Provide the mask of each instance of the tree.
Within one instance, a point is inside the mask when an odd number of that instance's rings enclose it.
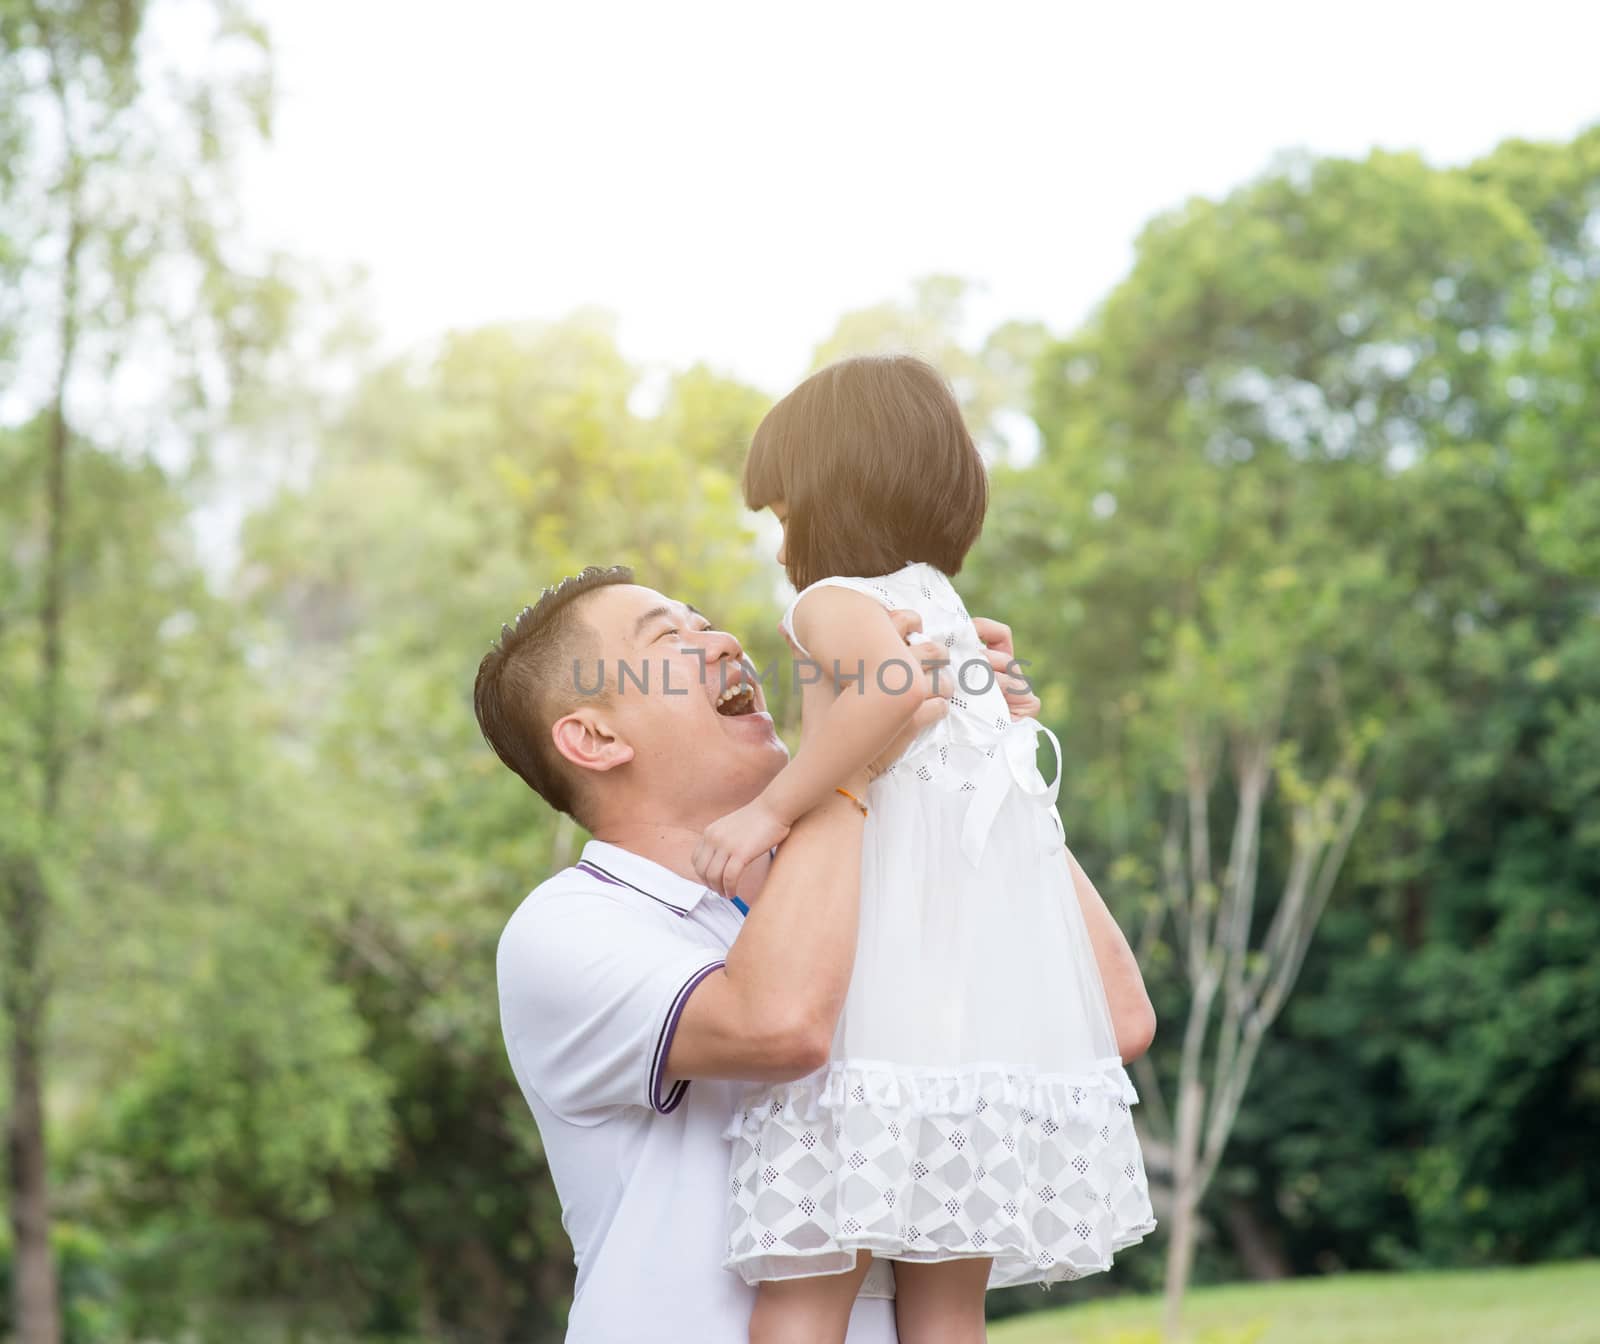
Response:
[[[137,0],[72,3],[7,0],[0,8],[6,107],[0,118],[7,145],[7,193],[0,228],[20,303],[3,314],[18,394],[32,403],[27,430],[14,441],[38,456],[42,554],[13,554],[19,601],[32,585],[33,648],[10,665],[19,681],[6,689],[25,710],[19,807],[27,823],[11,829],[0,857],[5,942],[4,993],[10,1029],[9,1200],[14,1243],[17,1330],[25,1344],[54,1344],[61,1337],[56,1278],[51,1251],[45,1106],[46,1041],[53,980],[49,939],[58,894],[71,877],[70,793],[90,729],[92,708],[81,697],[69,635],[94,636],[72,620],[72,602],[81,571],[74,517],[83,504],[75,480],[82,424],[104,418],[113,403],[92,397],[82,374],[91,368],[107,386],[123,355],[137,343],[141,370],[185,387],[194,415],[178,433],[201,431],[217,390],[248,375],[251,357],[283,308],[278,282],[244,282],[222,257],[215,191],[237,135],[263,118],[261,66],[246,59],[233,83],[204,78],[153,94],[142,86],[139,42],[147,12]],[[229,5],[216,14],[216,42],[261,54],[261,36]],[[168,116],[177,105],[189,141],[173,136]]]
[[[1507,289],[1506,321],[1497,330],[1463,329],[1441,343],[1443,359],[1494,352],[1482,383],[1486,432],[1460,443],[1441,443],[1393,483],[1400,505],[1385,513],[1387,565],[1412,600],[1408,623],[1385,634],[1407,652],[1392,661],[1394,697],[1372,808],[1351,856],[1347,904],[1322,935],[1284,1038],[1263,1060],[1262,1101],[1242,1117],[1236,1191],[1265,1175],[1256,1199],[1298,1263],[1320,1267],[1488,1264],[1582,1253],[1600,1234],[1593,1210],[1600,1174],[1584,1139],[1600,1121],[1592,1036],[1595,1002],[1583,950],[1597,874],[1588,773],[1576,763],[1594,754],[1597,690],[1590,670],[1600,511],[1593,506],[1595,348],[1593,337],[1594,220],[1600,216],[1600,133],[1589,131],[1568,145],[1509,142],[1464,171],[1469,181],[1514,203],[1539,239],[1530,270]]]
[[[1404,700],[1430,625],[1390,555],[1417,462],[1496,433],[1504,423],[1492,356],[1514,319],[1515,294],[1538,260],[1537,234],[1504,194],[1404,155],[1375,154],[1363,162],[1293,159],[1219,203],[1195,201],[1145,229],[1133,270],[1083,333],[1055,347],[1042,365],[1037,397],[1046,453],[1037,467],[1001,474],[983,570],[996,597],[1061,632],[1039,644],[1047,712],[1067,715],[1081,767],[1077,788],[1113,838],[1113,873],[1146,892],[1142,946],[1154,967],[1166,966],[1162,926],[1175,928],[1174,963],[1190,987],[1176,1061],[1177,1109],[1169,1110],[1150,1056],[1137,1069],[1170,1171],[1168,1329],[1177,1331],[1200,1202],[1220,1163],[1262,1039],[1287,999],[1375,784],[1380,734],[1409,711]],[[1276,889],[1264,939],[1252,940],[1260,894]]]

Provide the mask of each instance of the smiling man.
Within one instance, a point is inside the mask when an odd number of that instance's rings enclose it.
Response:
[[[695,880],[691,857],[705,825],[753,799],[789,759],[738,641],[687,605],[635,584],[630,570],[589,568],[545,593],[481,660],[475,688],[477,722],[501,760],[547,802],[591,832],[579,862],[537,886],[513,914],[500,940],[497,969],[502,1027],[513,1070],[538,1124],[578,1267],[569,1344],[635,1344],[642,1340],[745,1344],[754,1293],[725,1269],[728,1145],[722,1136],[745,1083],[799,1079],[825,1062],[855,956],[863,817],[853,801],[836,794],[798,821],[769,862],[751,867],[734,902],[714,895]],[[1155,1020],[1130,948],[1080,868],[1074,870],[1125,1060],[1148,1047]],[[890,1266],[880,1262],[869,1276],[851,1319],[850,1344],[893,1344]],[[906,731],[850,788],[856,795],[943,707],[927,676],[912,691],[928,700]],[[1005,628],[981,622],[999,667],[1012,656]],[[1025,686],[1010,686],[1014,715],[1038,708]],[[917,628],[914,613],[895,613],[902,638]]]

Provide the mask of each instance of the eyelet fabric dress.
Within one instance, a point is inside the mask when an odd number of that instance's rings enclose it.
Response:
[[[794,610],[816,587],[842,586],[921,615],[925,638],[950,653],[954,690],[946,718],[924,730],[867,792],[857,956],[828,1064],[805,1079],[750,1089],[726,1132],[731,1141],[729,1267],[750,1282],[844,1272],[862,1249],[889,1260],[928,1262],[992,1256],[990,1287],[1072,1280],[1110,1268],[1115,1253],[1142,1240],[1156,1225],[1130,1107],[1139,1099],[1117,1051],[1107,998],[1075,891],[1055,804],[1062,766],[1056,737],[1032,719],[1013,722],[976,630],[947,574],[918,562],[886,576],[826,578],[795,596],[783,619],[792,640]],[[1054,778],[1047,785],[1034,760],[1041,741],[1055,750]]]

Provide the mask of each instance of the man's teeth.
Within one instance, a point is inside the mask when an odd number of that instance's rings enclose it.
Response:
[[[719,695],[715,703],[718,708],[726,705],[732,700],[751,694],[749,687],[741,683],[723,690]]]

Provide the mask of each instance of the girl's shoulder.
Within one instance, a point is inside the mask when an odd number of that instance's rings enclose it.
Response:
[[[797,593],[788,605],[781,622],[783,630],[795,647],[801,648],[793,627],[794,614],[801,601],[817,590],[827,587],[840,587],[859,592],[879,602],[885,610],[912,609],[926,614],[931,603],[957,612],[965,620],[965,610],[948,577],[941,570],[925,562],[913,562],[890,573],[872,576],[835,575],[819,579]]]
[[[802,601],[823,588],[843,588],[859,592],[882,603],[886,610],[893,610],[897,604],[890,589],[883,581],[883,577],[870,579],[853,576],[827,576],[810,584],[791,599],[780,622],[781,628],[794,648],[804,656],[809,656],[803,647],[794,629],[795,614]]]

